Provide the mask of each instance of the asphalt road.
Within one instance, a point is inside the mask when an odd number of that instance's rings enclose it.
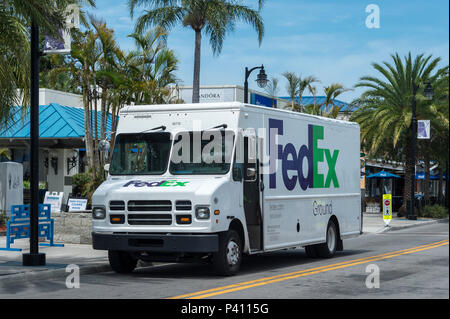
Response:
[[[331,259],[308,259],[303,249],[291,250],[246,257],[243,262],[240,274],[233,277],[217,277],[210,266],[195,264],[170,264],[153,267],[139,268],[133,274],[123,275],[110,272],[80,276],[80,288],[67,289],[64,279],[58,279],[35,282],[14,282],[0,286],[0,298],[133,298],[222,298],[231,299],[316,298],[449,298],[449,226],[447,222],[378,234],[365,235],[344,241],[344,250]],[[374,269],[379,269],[379,288],[368,288],[365,282],[376,283]]]

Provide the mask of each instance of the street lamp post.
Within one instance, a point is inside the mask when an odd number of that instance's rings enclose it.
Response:
[[[30,45],[31,55],[31,72],[30,76],[31,80],[30,93],[30,139],[31,143],[30,152],[30,169],[31,173],[30,186],[31,197],[30,214],[30,253],[23,253],[23,266],[37,266],[46,264],[45,253],[39,253],[38,233],[39,213],[39,127],[39,59],[40,55],[39,48],[39,27],[33,20],[31,27],[31,41]]]
[[[417,134],[417,129],[416,106],[416,95],[420,85],[414,83],[413,86],[412,114],[411,124],[412,132],[412,153],[411,153],[413,165],[414,168],[411,173],[411,188],[410,201],[407,205],[407,218],[410,220],[417,220],[417,216],[415,213],[415,178],[416,156]],[[424,92],[427,100],[432,100],[434,93],[432,88],[431,83],[427,82]]]
[[[245,71],[244,92],[244,103],[248,103],[248,79],[250,75],[254,70],[259,69],[260,69],[256,82],[257,82],[258,86],[262,88],[266,86],[268,81],[267,76],[264,69],[264,65],[257,67],[255,67],[249,70],[246,66]]]

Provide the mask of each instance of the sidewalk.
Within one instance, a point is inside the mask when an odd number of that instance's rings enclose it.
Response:
[[[80,274],[85,274],[108,271],[110,270],[106,251],[92,249],[92,245],[72,244],[67,244],[63,247],[39,247],[39,251],[46,254],[46,266],[26,267],[22,265],[22,254],[29,251],[29,239],[22,239],[16,241],[12,247],[17,248],[23,248],[22,252],[10,251],[0,251],[0,290],[2,284],[23,281],[40,280],[59,277],[63,278],[67,276],[66,266],[70,264],[77,264],[80,268]],[[385,227],[381,214],[363,213],[363,234],[371,234],[428,224],[448,221],[448,219],[444,220],[421,218],[415,221],[394,217],[390,223],[390,227]],[[6,236],[0,236],[0,247],[6,247]]]
[[[11,247],[18,248],[22,248],[22,251],[0,251],[0,284],[5,282],[52,278],[59,277],[64,277],[68,275],[66,272],[66,265],[75,264],[80,267],[80,274],[84,274],[110,270],[107,254],[107,251],[99,250],[94,250],[91,245],[87,245],[67,244],[63,247],[50,247],[40,246],[38,251],[46,254],[46,266],[22,266],[22,254],[29,251],[29,239],[21,239],[16,241]],[[0,237],[0,247],[6,247],[6,236]]]
[[[417,220],[409,220],[404,217],[396,218],[396,213],[393,214],[393,218],[389,224],[389,227],[385,227],[385,224],[381,213],[363,213],[363,233],[379,233],[417,226],[437,223],[442,222],[449,219],[446,219],[418,218]]]

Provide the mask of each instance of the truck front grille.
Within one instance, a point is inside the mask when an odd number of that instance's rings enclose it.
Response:
[[[128,211],[171,211],[172,209],[172,204],[170,200],[134,200],[132,201],[128,201]]]
[[[128,224],[131,225],[171,225],[172,223],[172,215],[170,214],[129,214],[128,217]]]
[[[124,211],[125,209],[125,202],[123,201],[110,201],[109,206],[111,211]]]
[[[179,211],[188,211],[192,210],[192,205],[191,201],[187,200],[179,200],[177,201],[176,202],[176,210]]]

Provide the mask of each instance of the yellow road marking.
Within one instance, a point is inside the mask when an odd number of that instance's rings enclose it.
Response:
[[[181,295],[169,298],[170,299],[191,298],[196,299],[209,297],[254,287],[304,276],[337,269],[353,266],[360,264],[383,259],[391,258],[402,255],[439,247],[448,244],[448,240],[443,240],[437,242],[392,252],[382,254],[338,263],[314,268],[306,269],[290,273],[282,274],[278,275],[230,285],[219,287]]]

